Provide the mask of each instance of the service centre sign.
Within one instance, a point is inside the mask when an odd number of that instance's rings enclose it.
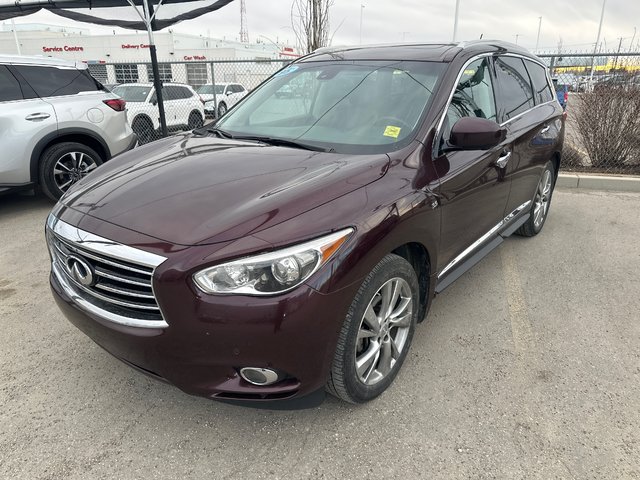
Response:
[[[84,51],[84,48],[81,46],[73,46],[65,45],[61,47],[53,46],[55,47],[49,47],[43,46],[42,48],[43,52],[64,52],[62,51],[69,52],[73,52]]]

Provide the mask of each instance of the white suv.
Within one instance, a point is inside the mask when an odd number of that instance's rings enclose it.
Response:
[[[229,109],[245,96],[249,93],[246,88],[240,84],[234,83],[217,83],[215,84],[206,84],[199,87],[197,91],[205,102],[205,113],[210,116],[216,116],[216,104],[217,106],[217,116],[220,117],[226,113]]]
[[[106,90],[101,84],[91,77],[85,64],[42,57],[12,56],[0,55],[0,143],[2,150],[0,157],[0,192],[21,188],[31,188],[37,185],[52,199],[57,199],[74,183],[108,159],[133,147],[137,138],[128,124],[125,109],[125,102]]]
[[[138,136],[140,143],[146,143],[160,137],[157,132],[160,127],[159,114],[154,86],[150,83],[131,83],[117,86],[112,89],[113,93],[124,99],[127,103],[127,109],[133,130]],[[164,83],[162,89],[165,114],[167,126],[173,130],[180,129],[187,129],[191,130],[201,127],[204,121],[204,102],[192,87],[184,84]]]

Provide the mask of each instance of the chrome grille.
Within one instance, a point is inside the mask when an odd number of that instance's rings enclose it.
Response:
[[[76,303],[108,320],[123,324],[142,327],[167,327],[153,292],[152,281],[154,269],[164,258],[107,240],[76,228],[50,216],[47,225],[47,239],[53,262],[52,267],[54,274]]]

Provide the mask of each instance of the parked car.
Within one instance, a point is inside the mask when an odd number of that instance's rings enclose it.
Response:
[[[564,82],[560,82],[560,80],[556,78],[552,79],[557,99],[563,110],[566,110],[568,100],[569,96],[569,85]]]
[[[45,194],[54,200],[58,198],[75,182],[110,158],[133,147],[137,141],[127,121],[125,110],[125,102],[103,88],[89,73],[85,64],[41,57],[0,55],[0,144],[3,150],[0,160],[0,193],[18,189],[40,187]]]
[[[132,127],[138,136],[141,144],[147,143],[157,138],[157,132],[160,128],[159,111],[157,104],[157,97],[152,83],[130,83],[120,85],[114,88],[113,92],[127,101],[127,108]],[[173,83],[165,83],[162,90],[166,122],[168,127],[173,130],[187,129],[191,130],[201,127],[204,121],[204,110],[203,101],[193,88],[188,85]]]
[[[176,385],[186,392],[214,399],[260,401],[293,399],[316,401],[325,389],[343,400],[356,403],[371,400],[390,387],[408,353],[417,324],[423,320],[435,296],[511,235],[536,236],[546,222],[560,160],[564,133],[563,116],[544,63],[521,47],[496,41],[457,44],[380,46],[322,50],[301,58],[269,79],[214,125],[155,142],[98,169],[63,197],[48,218],[46,233],[52,260],[51,284],[56,301],[69,320],[117,358],[143,372]],[[285,110],[275,93],[298,77],[306,87],[305,102],[294,102]]]
[[[217,83],[215,84],[206,84],[199,87],[197,91],[205,102],[205,113],[210,116],[216,117],[216,105],[217,107],[217,116],[221,117],[233,106],[240,100],[246,96],[248,92],[246,88],[242,85],[237,83]]]

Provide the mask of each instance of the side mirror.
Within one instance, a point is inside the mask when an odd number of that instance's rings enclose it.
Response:
[[[502,127],[494,121],[477,117],[463,117],[455,123],[452,128],[449,140],[449,144],[453,149],[468,150],[486,150],[494,147],[501,143],[506,137],[506,129]]]
[[[233,93],[231,91],[227,91],[226,94],[228,96],[229,96]]]
[[[157,102],[158,103],[156,99],[152,99],[154,100],[151,100],[151,102],[153,106],[157,106]]]

